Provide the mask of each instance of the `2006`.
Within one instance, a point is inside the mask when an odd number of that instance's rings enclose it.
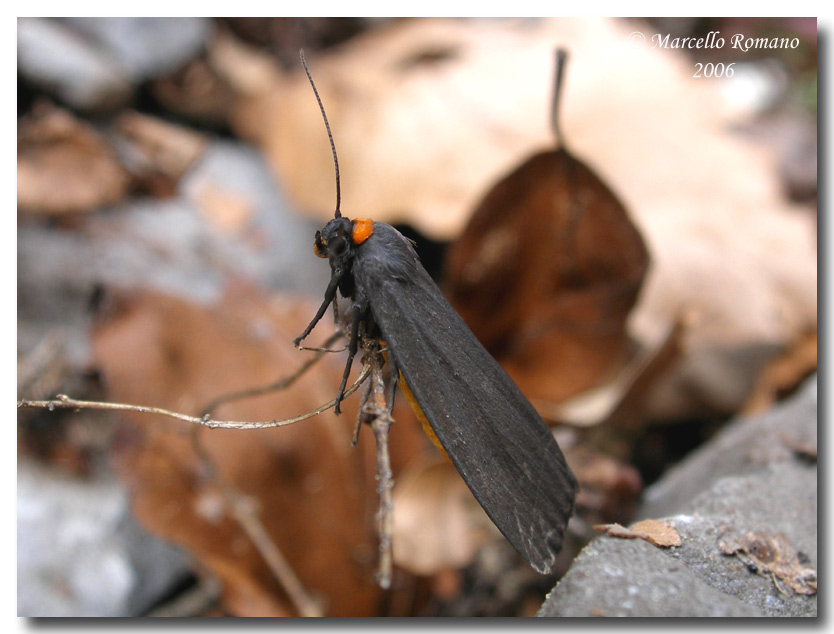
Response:
[[[693,76],[695,78],[708,77],[732,77],[734,73],[733,66],[735,62],[726,65],[723,63],[715,63],[710,62],[705,64],[699,62],[695,64],[696,70]]]

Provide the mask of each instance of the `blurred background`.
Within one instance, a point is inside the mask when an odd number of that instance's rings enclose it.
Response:
[[[196,415],[221,396],[290,377],[312,354],[291,346],[320,304],[330,269],[312,253],[313,234],[334,214],[335,177],[327,135],[297,53],[303,48],[329,118],[340,160],[343,215],[390,222],[415,241],[421,260],[469,325],[551,425],[582,487],[556,576],[543,577],[532,571],[493,528],[449,463],[440,458],[407,407],[396,409],[390,445],[395,478],[394,585],[388,592],[377,587],[375,446],[366,429],[351,448],[358,398],[347,400],[341,418],[329,412],[289,428],[239,431],[194,429],[171,420],[88,411],[18,410],[18,615],[25,616],[531,615],[600,523],[629,523],[637,514],[646,488],[735,417],[765,413],[817,371],[817,25],[815,19],[742,19],[18,18],[17,338],[19,398],[73,397],[160,406]],[[215,418],[270,421],[310,410],[335,396],[345,359],[328,354],[288,388],[220,405]],[[554,50],[569,52],[553,129]],[[733,48],[734,34],[788,43],[781,48]],[[709,38],[721,46],[674,47],[679,38]],[[318,327],[311,345],[335,332],[328,316]],[[655,46],[654,35],[668,36],[669,47]]]

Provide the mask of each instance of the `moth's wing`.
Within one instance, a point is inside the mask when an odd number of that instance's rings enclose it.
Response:
[[[379,242],[356,267],[353,274],[372,290],[370,301],[373,316],[402,374],[446,452],[483,508],[508,540],[538,572],[551,572],[572,509],[578,485],[549,429],[503,369],[480,344],[416,259],[416,266],[392,276],[390,268],[406,257],[392,243]]]

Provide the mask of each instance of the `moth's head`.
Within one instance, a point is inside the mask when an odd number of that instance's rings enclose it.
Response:
[[[366,219],[351,220],[344,217],[337,217],[332,220],[320,231],[315,232],[314,251],[317,256],[323,258],[340,258],[348,256],[354,248],[365,242],[373,233],[373,221]]]

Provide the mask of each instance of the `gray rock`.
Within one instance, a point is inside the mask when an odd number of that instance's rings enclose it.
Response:
[[[817,384],[814,378],[802,390],[800,394],[774,410],[757,417],[743,417],[728,425],[704,446],[695,451],[645,492],[643,506],[640,512],[642,517],[659,517],[685,511],[696,496],[711,489],[716,481],[728,476],[752,473],[774,462],[793,462],[796,457],[793,447],[806,445],[817,449]]]
[[[171,587],[188,574],[187,558],[179,549],[149,536],[130,519],[126,493],[114,476],[79,480],[23,460],[18,465],[17,550],[18,616],[40,617],[49,616],[128,616],[140,614]]]
[[[206,303],[217,298],[230,278],[239,276],[276,290],[321,293],[329,280],[329,267],[312,254],[312,240],[319,223],[294,215],[284,201],[261,157],[247,146],[227,141],[215,141],[181,182],[179,195],[169,200],[133,199],[119,208],[92,213],[74,228],[61,228],[37,222],[21,222],[18,228],[18,348],[24,350],[36,344],[48,331],[62,332],[68,364],[78,369],[88,364],[89,298],[97,282],[126,288],[152,288]],[[18,466],[18,612],[20,616],[130,616],[144,613],[186,572],[186,560],[179,550],[146,534],[129,516],[126,492],[115,477],[74,480],[21,460]],[[251,221],[241,235],[216,229],[198,206],[199,192],[207,186],[245,198],[252,211]]]
[[[735,556],[722,554],[722,544],[751,533],[773,536],[781,534],[809,567],[817,567],[817,471],[815,458],[817,442],[816,382],[814,378],[790,401],[762,416],[738,419],[667,474],[647,492],[639,517],[665,519],[680,534],[681,546],[661,549],[643,541],[600,536],[583,550],[540,609],[539,616],[799,616],[817,616],[817,595],[794,594],[783,581],[778,588],[774,581]]]
[[[98,48],[64,25],[54,20],[43,18],[18,18],[17,29],[18,72],[28,80],[71,106],[85,110],[113,109],[125,104],[132,95],[132,85],[123,68]]]
[[[269,288],[283,291],[321,294],[329,281],[329,268],[313,257],[313,240],[316,230],[321,229],[321,224],[294,212],[276,185],[275,179],[259,153],[246,145],[216,140],[210,147],[198,165],[186,175],[180,186],[187,199],[193,201],[199,197],[200,190],[206,186],[244,197],[253,208],[252,229],[259,234],[260,247],[253,241],[235,239],[241,251],[230,255],[226,268],[239,267],[240,274],[245,274]]]
[[[96,44],[108,56],[113,58],[127,73],[132,82],[136,83],[144,80],[173,72],[199,53],[213,32],[213,26],[210,19],[195,17],[74,17],[62,19],[64,22]]]
[[[550,617],[611,616],[633,616],[642,617],[665,616],[689,617],[694,616],[762,616],[759,611],[737,599],[709,586],[686,566],[644,541],[602,538],[594,541],[584,549],[569,571],[547,598],[538,615]]]
[[[118,17],[86,18],[19,18],[17,26],[18,44],[18,71],[30,82],[73,107],[88,111],[111,110],[126,104],[133,95],[134,86],[145,80],[174,72],[200,52],[213,32],[212,22],[205,18],[136,18]]]
[[[19,349],[28,350],[48,332],[58,330],[63,334],[70,365],[82,366],[88,358],[87,338],[90,316],[86,306],[97,284],[127,289],[138,288],[157,290],[207,304],[218,299],[226,283],[234,277],[251,280],[269,289],[320,294],[327,285],[330,268],[312,255],[312,241],[319,224],[294,214],[284,201],[261,157],[254,150],[236,142],[216,141],[180,183],[180,195],[170,199],[135,199],[118,208],[90,214],[79,228],[67,230],[32,222],[18,226],[18,329]],[[251,222],[241,235],[220,231],[210,223],[197,202],[201,191],[207,186],[241,198],[252,208]]]

